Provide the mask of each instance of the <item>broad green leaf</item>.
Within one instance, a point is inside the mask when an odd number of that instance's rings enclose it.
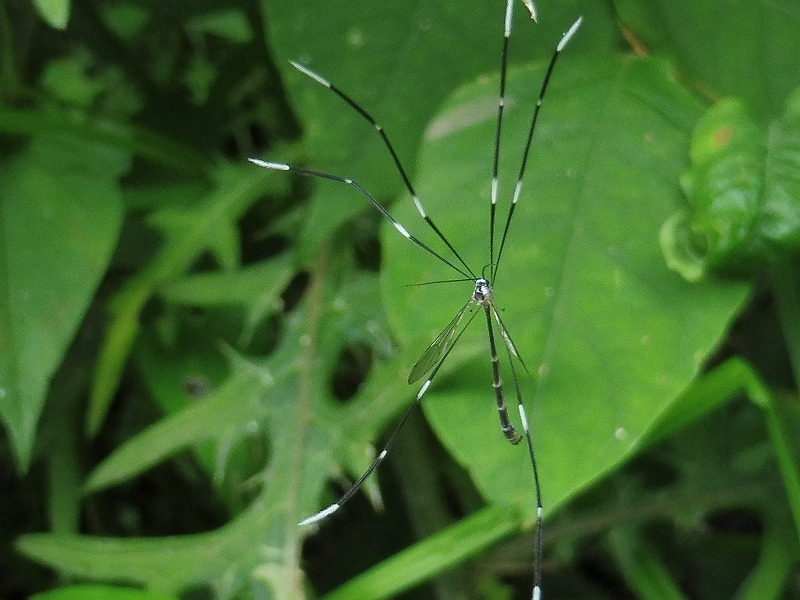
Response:
[[[683,181],[689,203],[688,207],[680,209],[666,222],[662,231],[662,248],[669,265],[690,281],[714,271],[741,271],[788,260],[800,250],[800,89],[789,100],[784,118],[773,122],[766,130],[757,124],[740,101],[731,99],[721,101],[711,108],[698,123],[693,134],[691,150],[692,167],[686,174]]]
[[[385,148],[371,126],[331,92],[290,67],[288,59],[307,65],[362,104],[385,128],[410,175],[414,168],[414,155],[425,127],[447,94],[459,83],[499,67],[505,13],[503,3],[420,3],[408,1],[351,3],[344,0],[311,2],[276,2],[266,7],[268,25],[278,67],[284,69],[286,84],[302,121],[314,168],[353,178],[383,201],[401,193],[404,201],[408,200],[403,184]],[[546,7],[540,7],[540,24],[534,25],[521,2],[516,4],[515,21],[510,53],[512,63],[549,55],[560,33],[582,13],[591,25],[577,44],[584,48],[608,47],[617,36],[609,8],[599,3],[588,4],[572,0],[555,7],[545,15]],[[356,213],[369,208],[365,200],[345,185],[321,184],[316,187],[310,215],[301,240],[300,255],[307,262],[322,239]]]
[[[64,138],[43,136],[34,140],[23,150],[9,159],[0,170],[0,305],[0,412],[12,443],[18,468],[25,470],[30,462],[37,424],[48,390],[50,379],[62,361],[67,348],[89,305],[115,248],[122,218],[122,206],[118,179],[127,168],[127,155],[117,153],[102,145]]]
[[[527,176],[494,287],[496,304],[533,377],[523,377],[522,386],[540,468],[546,512],[553,510],[631,457],[660,416],[699,372],[748,295],[749,286],[728,281],[690,285],[668,270],[659,252],[658,233],[662,221],[681,201],[677,179],[685,166],[690,132],[703,107],[679,85],[669,64],[661,60],[595,58],[571,55],[568,46],[555,72],[540,119]],[[429,213],[478,274],[489,261],[488,226],[491,161],[495,118],[491,100],[498,81],[486,78],[457,91],[430,127],[420,161],[419,191]],[[469,367],[442,374],[424,401],[425,412],[440,438],[472,475],[485,497],[494,503],[522,505],[533,523],[535,503],[529,464],[524,449],[505,443],[497,421],[485,328],[481,323],[462,337],[454,359],[472,357]],[[452,274],[387,227],[385,237],[387,264],[382,281],[392,324],[405,347],[422,351],[472,293],[472,283],[408,287],[402,286],[451,278]],[[542,68],[512,69],[501,165],[501,207],[508,207]],[[398,207],[397,218],[426,240],[433,240],[410,206]],[[409,349],[408,369],[415,358]]]
[[[787,97],[798,84],[797,74],[800,70],[800,55],[797,51],[797,41],[800,37],[800,7],[795,0],[778,0],[761,3],[743,3],[736,0],[723,0],[712,2],[684,2],[680,0],[613,0],[621,21],[648,51],[673,57],[681,70],[701,90],[713,99],[729,96],[741,97],[759,118],[779,114]]]

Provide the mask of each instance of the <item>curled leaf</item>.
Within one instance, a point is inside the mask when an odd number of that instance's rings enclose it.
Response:
[[[660,238],[662,251],[668,265],[689,280],[696,280],[711,271],[736,272],[751,271],[763,264],[783,261],[800,250],[800,88],[789,98],[784,116],[767,127],[760,126],[749,114],[743,103],[735,99],[726,99],[716,104],[699,120],[693,135],[690,152],[692,165],[681,181],[690,204],[670,217],[662,227]]]

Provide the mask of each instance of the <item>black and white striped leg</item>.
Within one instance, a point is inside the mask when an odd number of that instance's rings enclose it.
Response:
[[[416,192],[410,179],[395,149],[383,127],[375,120],[369,112],[347,94],[329,81],[312,70],[305,66],[290,60],[289,62],[299,71],[330,90],[337,95],[373,126],[379,135],[387,148],[402,179],[420,215],[437,235],[446,245],[465,270],[469,272],[471,279],[476,277],[458,252],[426,212],[420,199]]]
[[[543,552],[542,543],[543,507],[540,481],[529,422],[524,406],[517,372],[513,360],[514,356],[518,357],[515,352],[513,357],[512,345],[507,344],[506,348],[511,368],[518,405],[518,410],[529,454],[535,487],[536,507],[536,526],[534,542],[534,573],[532,593],[532,600],[539,600],[541,596],[541,559]]]
[[[567,44],[577,31],[583,21],[580,16],[563,35],[557,46],[555,51],[551,58],[536,101],[523,154],[520,168],[512,199],[503,230],[496,261],[492,253],[491,281],[495,281],[507,235],[516,205],[522,192],[523,180],[532,144],[533,137],[539,114],[556,61]],[[500,119],[498,119],[498,135],[495,152],[495,164],[497,164],[499,152]],[[503,103],[503,91],[505,87],[504,80],[501,84],[501,107]],[[505,78],[505,66],[501,70],[501,77]],[[496,171],[493,177],[493,189],[497,186],[494,182]],[[493,221],[491,235],[495,231]]]
[[[500,89],[498,98],[497,121],[495,140],[491,183],[489,228],[490,250],[489,264],[494,265],[494,241],[497,199],[499,194],[499,168],[502,126],[505,103],[505,89],[507,77],[508,49],[512,27],[514,0],[507,0],[504,23],[504,31],[501,55]],[[490,280],[494,280],[493,275],[490,275]],[[536,15],[534,9],[531,16]]]
[[[403,236],[466,278],[473,278],[470,274],[457,266],[414,236],[388,212],[386,208],[382,205],[362,186],[357,182],[349,178],[286,164],[266,161],[254,158],[247,159],[254,164],[261,167],[274,170],[295,172],[304,175],[333,181],[351,186],[364,195],[379,212],[392,223],[396,230]]]
[[[501,425],[506,436],[512,444],[516,444],[521,440],[521,436],[517,435],[512,439],[506,431],[508,417],[503,392],[503,387],[499,369],[499,360],[494,341],[492,316],[496,322],[503,338],[510,367],[517,401],[519,415],[527,445],[535,486],[536,508],[536,526],[534,546],[534,579],[532,593],[532,600],[538,600],[541,596],[541,567],[542,545],[543,508],[540,482],[528,417],[524,406],[521,388],[514,360],[518,360],[527,373],[528,370],[500,316],[494,304],[490,302],[484,305],[487,321],[494,374],[494,385],[497,395],[497,401],[501,416]]]

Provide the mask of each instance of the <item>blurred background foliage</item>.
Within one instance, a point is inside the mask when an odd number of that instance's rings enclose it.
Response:
[[[287,58],[307,64],[364,104],[384,124],[430,213],[477,273],[486,263],[489,186],[504,5],[500,0],[464,2],[198,2],[14,0],[0,4],[0,413],[3,425],[0,596],[49,600],[81,598],[526,598],[530,593],[533,553],[534,494],[525,452],[506,443],[497,427],[485,333],[476,325],[462,339],[383,466],[346,508],[315,530],[295,523],[333,501],[369,464],[418,388],[406,384],[410,366],[473,291],[470,283],[426,285],[453,276],[402,238],[352,188],[257,168],[245,159],[255,156],[352,177],[372,192],[414,233],[430,241],[375,130],[327,90],[291,68]],[[800,232],[800,6],[795,2],[587,0],[539,1],[539,25],[516,5],[502,159],[501,195],[506,207],[544,67],[563,31],[581,14],[585,19],[553,74],[495,291],[505,322],[533,375],[522,382],[541,470],[545,509],[544,595],[550,598],[800,598],[800,405],[800,281],[797,257]]]

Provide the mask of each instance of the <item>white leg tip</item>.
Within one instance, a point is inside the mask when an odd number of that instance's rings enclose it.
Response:
[[[581,25],[583,17],[581,16],[575,21],[563,36],[557,47],[557,52],[561,52],[563,49],[573,36]]]
[[[340,506],[338,503],[335,503],[306,519],[298,523],[299,526],[305,526],[313,524],[322,520],[329,516],[338,510]]]
[[[506,8],[504,24],[504,35],[507,39],[511,33],[512,22],[513,6],[513,0],[508,0]]]
[[[330,88],[332,84],[325,79],[310,69],[292,60],[289,60],[290,64],[302,73],[326,87]]]
[[[247,159],[252,163],[258,166],[265,168],[276,170],[281,170],[286,171],[290,170],[290,166],[282,163],[269,162],[254,158]]]
[[[534,22],[538,22],[538,16],[536,8],[533,0],[523,0],[523,2],[529,11],[531,17]]]

